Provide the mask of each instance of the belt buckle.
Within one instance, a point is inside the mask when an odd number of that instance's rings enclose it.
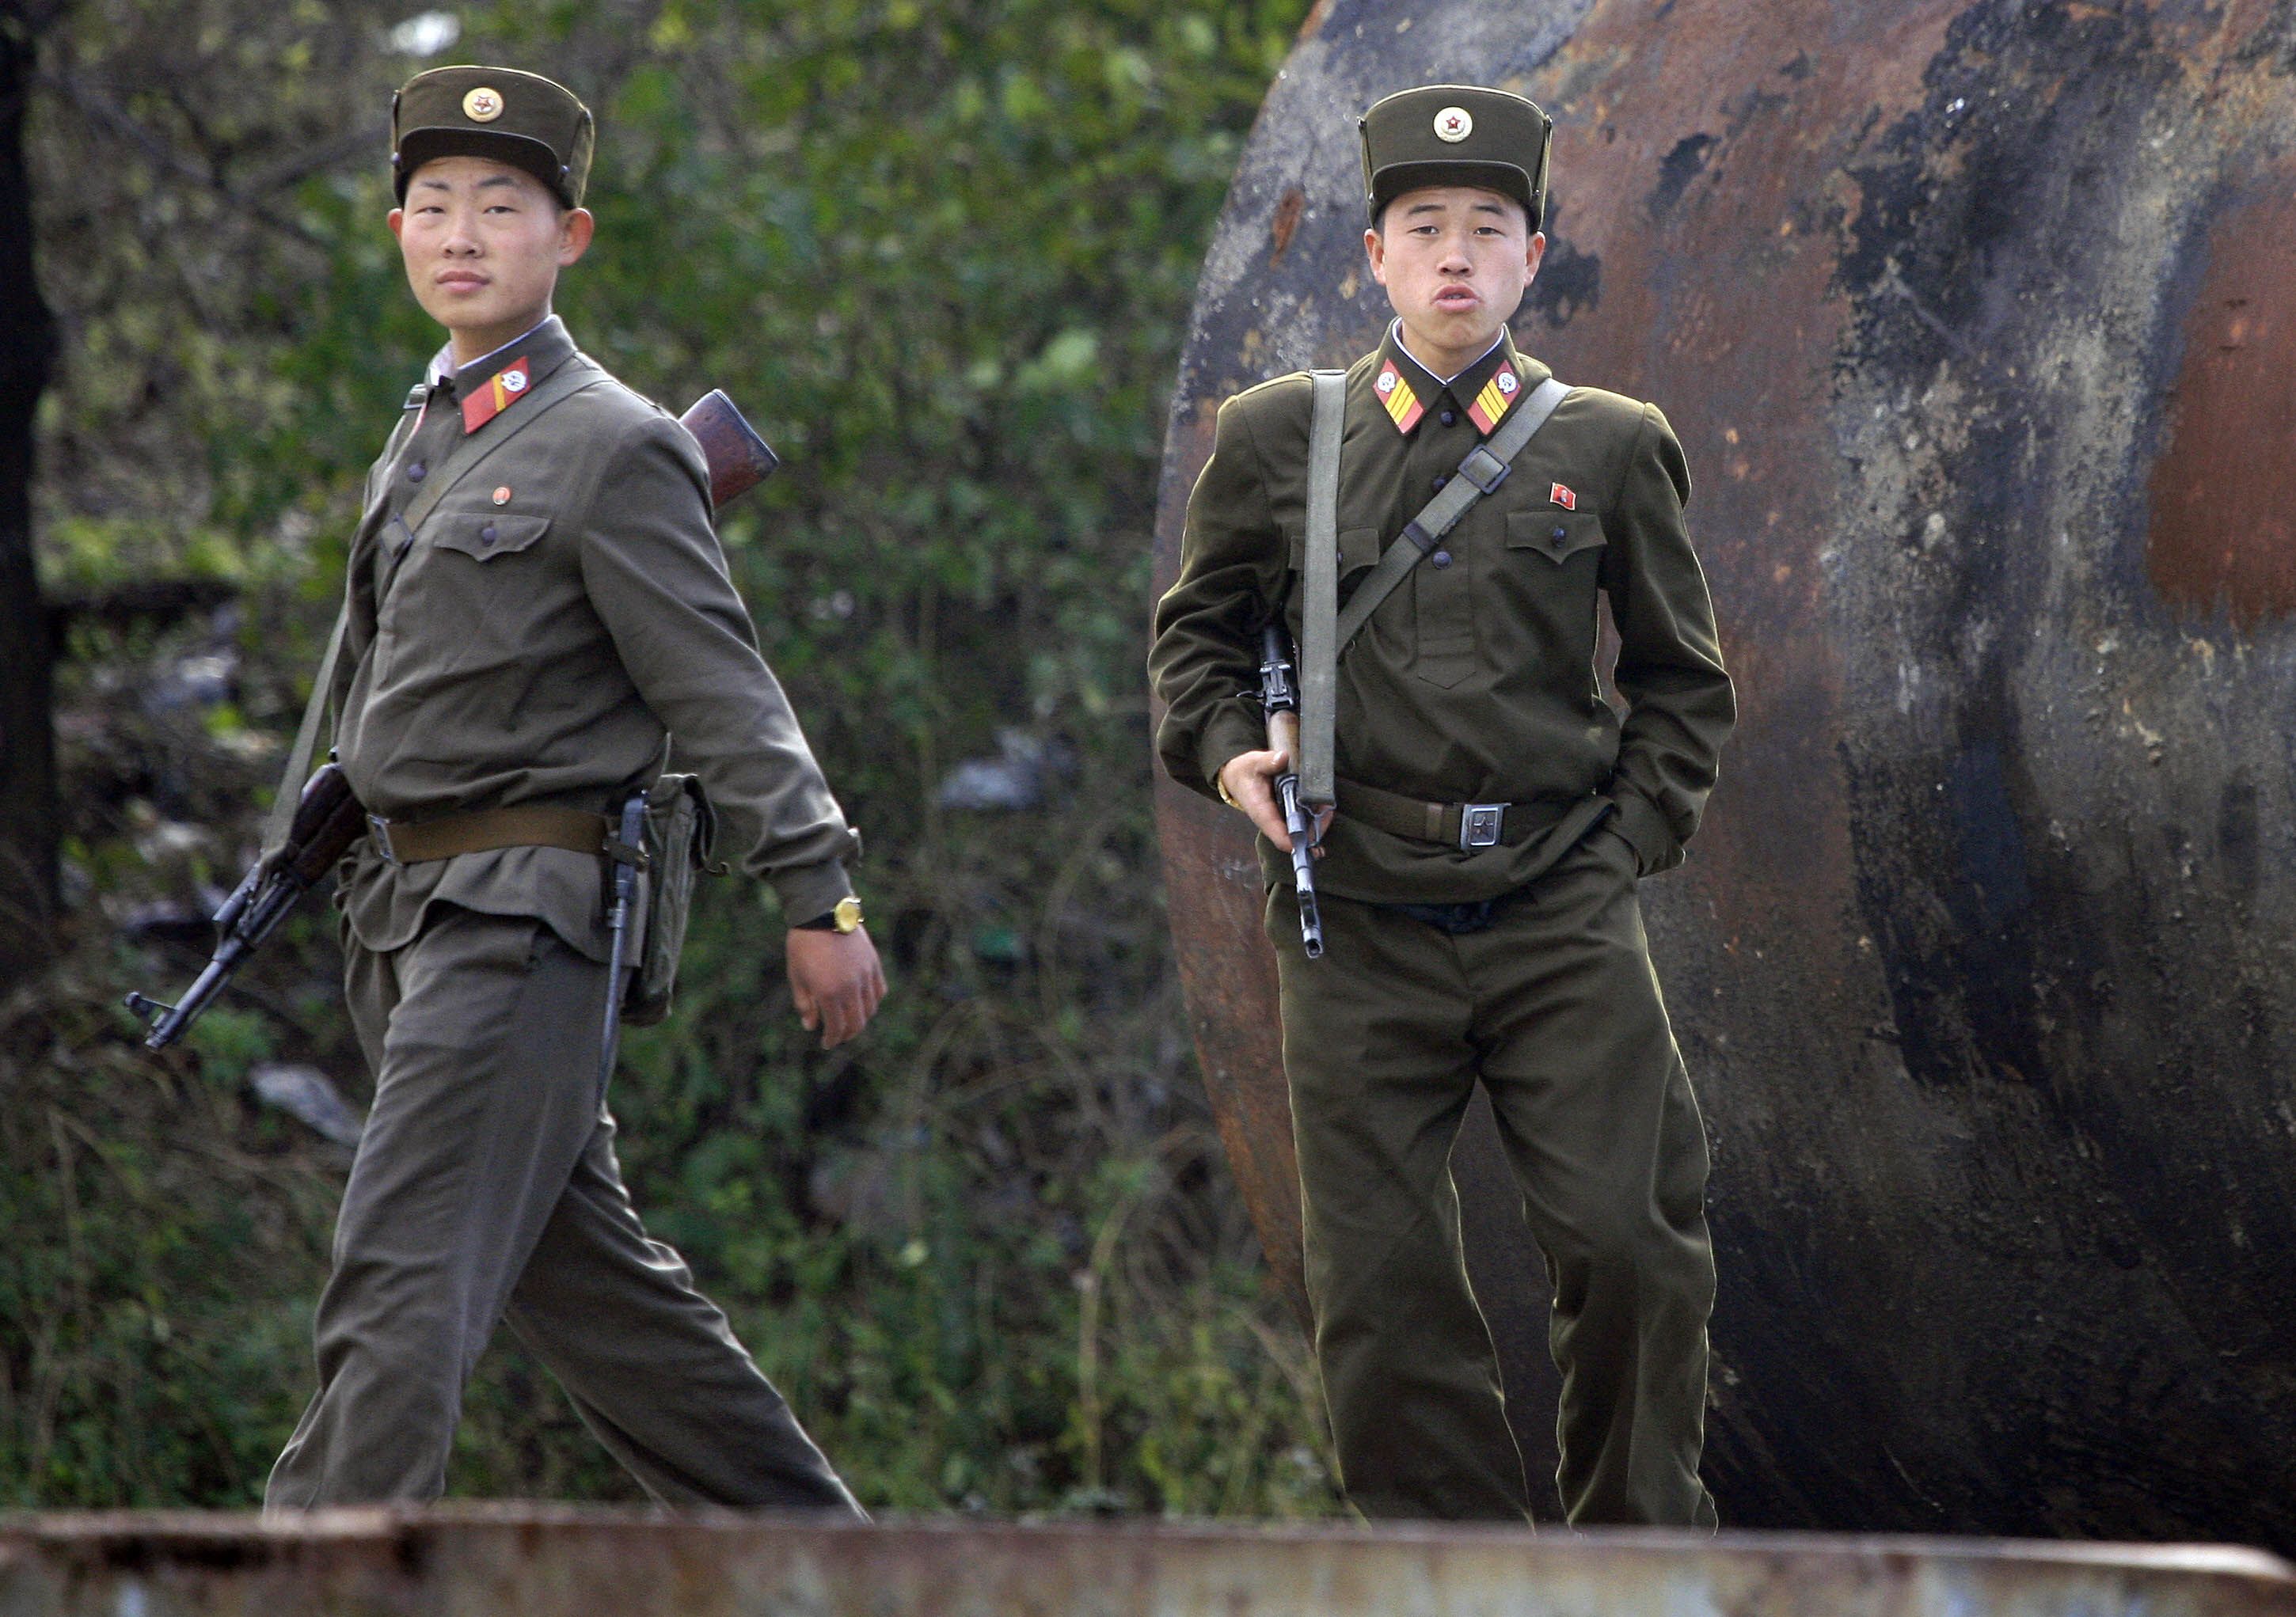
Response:
[[[366,816],[372,844],[385,862],[397,867],[402,863],[393,850],[390,832],[390,821],[378,814],[370,812]]]
[[[1500,844],[1505,810],[1510,805],[1503,803],[1489,804],[1464,804],[1461,810],[1459,845],[1463,852],[1495,846]]]

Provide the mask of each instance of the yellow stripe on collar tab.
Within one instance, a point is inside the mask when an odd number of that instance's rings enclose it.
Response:
[[[1521,396],[1520,381],[1511,368],[1503,363],[1468,407],[1468,414],[1480,432],[1488,435]]]

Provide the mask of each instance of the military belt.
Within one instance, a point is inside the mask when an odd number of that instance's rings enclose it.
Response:
[[[1464,851],[1526,843],[1559,823],[1582,798],[1546,797],[1528,802],[1478,804],[1429,802],[1349,781],[1338,780],[1335,783],[1339,815],[1391,835],[1451,846]]]
[[[646,860],[642,849],[625,849],[607,815],[545,804],[528,804],[472,811],[422,821],[392,821],[369,814],[370,843],[388,862],[402,865],[432,862],[463,854],[516,846],[546,846],[594,855],[606,855],[643,868]]]

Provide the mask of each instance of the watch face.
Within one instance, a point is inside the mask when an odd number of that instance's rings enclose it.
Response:
[[[864,919],[861,903],[857,898],[849,895],[840,900],[832,912],[836,930],[841,933],[849,933],[858,928]]]

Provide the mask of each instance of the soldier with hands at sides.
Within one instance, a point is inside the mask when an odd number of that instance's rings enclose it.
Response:
[[[858,1512],[852,1496],[670,1248],[649,1238],[621,1182],[601,1073],[611,951],[604,912],[616,808],[660,774],[669,742],[708,788],[728,852],[773,888],[788,921],[787,970],[801,1021],[832,1046],[862,1032],[885,989],[845,868],[859,847],[767,666],[717,539],[701,450],[676,421],[580,353],[551,307],[557,275],[584,256],[595,225],[581,202],[595,138],[590,110],[557,82],[506,68],[447,67],[417,75],[393,101],[394,233],[415,298],[447,335],[369,477],[331,690],[339,761],[372,821],[340,883],[349,1010],[375,1079],[374,1103],[347,1185],[316,1328],[318,1389],[268,1481],[266,1509],[438,1497],[467,1378],[498,1321],[552,1369],[597,1438],[662,1502]]]
[[[1514,346],[1507,326],[1539,265],[1551,121],[1527,99],[1493,89],[1435,85],[1386,97],[1362,118],[1369,265],[1396,315],[1378,347],[1327,380],[1293,372],[1231,398],[1188,507],[1179,578],[1158,606],[1149,672],[1165,706],[1157,747],[1174,780],[1239,807],[1259,829],[1297,1146],[1315,1344],[1348,1496],[1367,1515],[1524,1521],[1529,1490],[1502,1404],[1494,1346],[1465,1277],[1448,1154],[1476,1082],[1485,1086],[1555,1292],[1550,1341],[1562,1376],[1560,1496],[1570,1523],[1713,1526],[1714,1506],[1699,1476],[1714,1271],[1702,1205],[1708,1163],[1702,1125],[1647,952],[1636,884],[1682,861],[1735,716],[1707,590],[1683,522],[1690,481],[1681,447],[1657,408],[1588,386],[1566,388]],[[1314,870],[1324,949],[1312,960],[1302,949],[1284,821],[1268,783],[1296,764],[1313,799],[1320,644],[1331,813]],[[1260,630],[1274,617],[1300,647],[1303,759],[1268,747],[1257,700]],[[1617,624],[1623,721],[1602,698],[1595,669],[1599,593]],[[1316,457],[1317,388],[1335,453]],[[1318,545],[1332,592],[1316,605]]]

